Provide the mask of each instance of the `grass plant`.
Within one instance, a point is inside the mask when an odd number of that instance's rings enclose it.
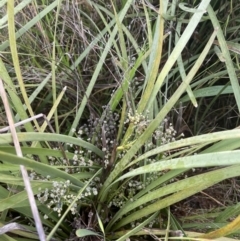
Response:
[[[106,1],[57,1],[24,1],[9,0],[0,2],[0,78],[3,83],[1,90],[2,103],[0,121],[1,128],[0,150],[0,239],[9,241],[92,240],[134,240],[183,239],[198,240],[213,239],[230,241],[239,237],[239,179],[240,166],[239,159],[240,135],[238,115],[240,108],[239,63],[239,2],[232,0],[227,2],[205,0],[188,3],[181,1],[114,0]],[[20,167],[26,170],[27,177],[20,173]],[[37,208],[34,212],[31,208],[35,199]],[[29,179],[31,188],[24,186]],[[34,199],[29,203],[31,192]]]

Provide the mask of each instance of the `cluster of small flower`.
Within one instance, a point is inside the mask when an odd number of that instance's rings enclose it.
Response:
[[[118,207],[120,208],[124,205],[127,200],[132,200],[132,197],[138,192],[143,189],[144,189],[145,186],[144,185],[141,181],[131,180],[127,183],[128,184],[122,186],[120,190],[118,196],[117,194],[109,204],[108,206],[109,208],[112,206]]]
[[[130,199],[138,192],[143,189],[144,189],[145,186],[143,182],[135,180],[131,180],[128,182],[128,186],[127,190],[128,194],[127,197],[128,195],[128,199]]]
[[[73,156],[70,160],[66,160],[65,158],[61,157],[57,158],[52,156],[48,156],[49,164],[53,166],[61,165],[62,166],[66,166],[65,171],[65,172],[70,173],[76,173],[80,172],[82,166],[83,167],[89,167],[89,168],[93,166],[93,162],[86,154],[86,151],[82,150],[72,150],[74,151],[74,155]],[[68,142],[67,144],[70,148],[74,148]],[[64,152],[68,152],[68,150],[67,150]],[[87,152],[88,155],[90,153],[88,152]]]
[[[107,109],[106,114],[106,115],[104,120],[100,120],[99,118],[92,118],[88,120],[88,123],[83,125],[79,128],[78,133],[79,138],[86,139],[87,141],[94,140],[95,143],[99,143],[96,145],[103,150],[104,154],[104,159],[105,160],[101,161],[106,169],[108,166],[112,151],[115,146],[117,130],[118,127],[119,115]]]
[[[138,125],[140,122],[145,121],[145,116],[136,112],[135,115],[132,115],[131,111],[132,113],[131,109],[128,113],[128,120],[135,125]]]
[[[85,191],[81,196],[80,199],[84,198],[85,197],[94,195],[95,197],[98,193],[98,191],[96,187],[94,187],[88,186]]]
[[[44,190],[39,189],[39,193],[37,195],[38,199],[41,203],[45,203],[48,202],[47,207],[58,213],[58,216],[61,216],[62,209],[65,204],[68,206],[73,202],[76,197],[75,195],[71,194],[69,188],[70,184],[71,184],[69,180],[68,180],[64,182],[62,181],[53,181],[52,186],[53,184],[53,188],[49,190],[47,188]],[[75,203],[71,209],[72,214],[76,214],[77,210],[77,204]],[[47,216],[44,217],[47,218]]]
[[[110,200],[110,203],[108,205],[109,208],[113,206],[116,207],[122,208],[126,201],[125,202],[125,198],[122,198],[120,194],[119,196],[115,196],[111,202]]]
[[[109,205],[110,208],[112,205],[121,208],[127,200],[132,200],[136,194],[157,179],[165,173],[163,172],[154,172],[146,175],[145,176],[144,182],[139,180],[133,179],[123,185],[119,191],[119,193],[112,201]],[[147,151],[162,145],[175,141],[176,132],[173,127],[171,123],[170,124],[166,118],[161,125],[156,129],[152,136],[146,143],[143,150]],[[136,136],[143,133],[148,126],[150,122],[147,116],[140,114],[136,113],[133,117],[129,111],[128,118],[125,124],[129,122],[133,123],[135,128],[135,136],[131,138],[136,140]],[[162,158],[168,155],[167,153],[162,153],[157,156],[153,156],[144,160],[145,165],[159,161],[159,158]],[[128,170],[130,171],[142,164],[137,163]],[[122,152],[118,154],[118,157],[121,157],[121,155],[125,155],[126,151],[127,150],[123,150]]]
[[[124,123],[125,125],[125,130],[126,128],[128,123],[133,123],[135,128],[135,132],[138,136],[142,134],[148,126],[150,122],[150,121],[147,116],[142,115],[144,114],[139,114],[137,111],[134,115],[132,110],[129,110],[128,113],[127,118]]]
[[[159,140],[161,144],[161,145],[169,143],[175,141],[176,133],[177,133],[172,124],[173,123],[169,123],[169,125],[166,124],[168,124],[168,120],[166,118],[164,121],[154,133],[153,136],[157,142]]]
[[[108,110],[105,118],[102,120],[98,118],[93,118],[93,117],[88,120],[88,123],[82,125],[79,129],[77,133],[79,137],[88,141],[91,141],[94,137],[94,141],[97,143],[106,141],[106,144],[111,144],[110,142],[114,140],[116,136],[117,124],[119,119],[119,115],[116,113],[111,112],[113,111]],[[106,148],[109,146],[103,146],[102,144],[102,148]],[[105,139],[105,140],[102,139],[106,138]]]
[[[75,201],[75,202],[71,208],[71,212],[73,215],[77,214],[77,208],[79,203],[78,201],[90,196],[94,196],[98,195],[98,189],[96,188],[99,184],[100,180],[97,176],[94,180],[84,191],[76,200],[76,195],[72,194],[70,190],[70,188],[71,182],[68,180],[64,182],[62,181],[53,181],[51,190],[47,188],[43,190],[40,187],[37,197],[40,203],[47,203],[47,207],[58,213],[58,216],[62,216],[61,215],[64,205],[69,206]]]

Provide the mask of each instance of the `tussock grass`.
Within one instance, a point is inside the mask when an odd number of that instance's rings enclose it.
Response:
[[[0,138],[1,181],[0,190],[1,234],[4,240],[116,240],[172,239],[202,239],[210,238],[231,240],[238,237],[239,215],[238,199],[239,153],[239,143],[238,114],[240,106],[239,67],[238,5],[236,1],[224,2],[204,0],[186,4],[181,1],[81,1],[15,1],[1,2],[0,21],[1,32],[0,57],[0,76],[9,100],[3,99],[4,104],[9,105],[15,123],[22,121],[20,126],[15,125],[17,136],[5,129]],[[40,222],[33,218],[23,180],[19,172],[19,165],[24,166],[28,173],[38,209]],[[0,126],[14,128],[5,115],[6,110],[1,106]],[[22,152],[22,156],[16,154],[16,150]],[[6,226],[9,222],[14,226]]]

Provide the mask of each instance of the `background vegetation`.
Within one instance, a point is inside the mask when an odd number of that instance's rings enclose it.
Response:
[[[0,239],[10,241],[57,240],[115,240],[204,239],[211,238],[225,240],[239,239],[240,215],[239,196],[240,150],[239,112],[240,108],[239,23],[239,2],[234,0],[226,1],[209,0],[182,1],[114,0],[104,1],[24,0],[20,1],[2,0],[0,4],[0,88],[2,100],[0,122],[1,128],[0,145]]]

